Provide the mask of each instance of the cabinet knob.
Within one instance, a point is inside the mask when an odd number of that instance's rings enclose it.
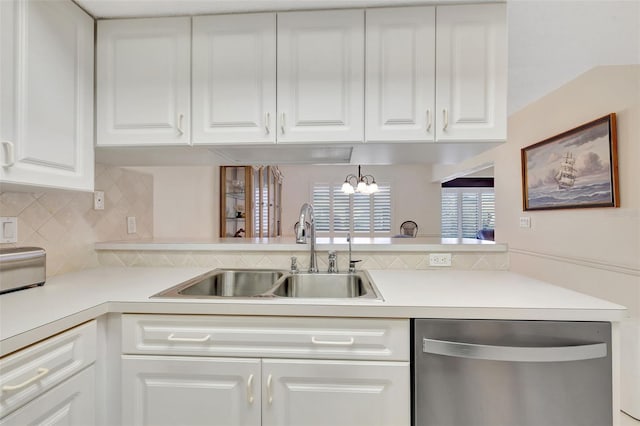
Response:
[[[281,115],[281,133],[284,134],[285,132],[286,121],[285,120],[285,115],[284,111]]]
[[[443,131],[446,131],[448,127],[449,122],[449,118],[448,111],[446,108],[443,108]]]

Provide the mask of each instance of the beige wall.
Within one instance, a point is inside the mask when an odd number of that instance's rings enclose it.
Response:
[[[431,165],[394,165],[392,166],[362,166],[362,174],[372,174],[378,182],[391,183],[392,193],[392,234],[398,233],[400,224],[406,220],[414,220],[419,226],[418,236],[440,236],[440,184],[431,182]],[[349,173],[357,174],[357,165],[340,165],[306,166],[279,166],[284,175],[283,192],[283,235],[293,236],[293,226],[298,220],[299,210],[303,203],[310,202],[313,182],[342,182]]]
[[[18,242],[14,244],[0,244],[0,248],[19,246],[33,246],[45,248],[47,256],[47,277],[99,265],[93,243],[100,241],[127,240],[150,238],[153,234],[153,179],[149,175],[129,170],[96,164],[95,171],[96,178],[95,189],[105,191],[105,210],[93,210],[93,194],[73,191],[51,191],[38,193],[22,192],[0,192],[0,216],[18,217]],[[136,216],[137,233],[127,234],[126,216]]]
[[[589,290],[593,294],[627,305],[636,317],[640,310],[640,222],[640,169],[637,164],[640,157],[640,99],[640,66],[600,67],[588,72],[510,117],[507,143],[494,151],[495,171],[496,215],[499,219],[496,226],[496,239],[508,243],[511,251],[521,256],[550,256],[549,261],[554,262],[559,260],[573,265],[609,271],[616,278],[607,283],[595,282],[590,286],[582,280],[567,284]],[[523,212],[522,203],[520,149],[612,112],[617,113],[617,119],[621,208],[579,209]],[[623,297],[610,295],[609,288],[614,281],[635,277],[636,285],[629,285]],[[531,216],[531,228],[519,228],[519,216]],[[522,263],[521,268],[526,272],[537,275],[547,275],[544,269],[528,268]],[[551,275],[554,281],[558,280],[556,273]],[[592,280],[588,277],[584,277],[587,283]]]
[[[140,167],[135,169],[152,175],[154,180],[154,239],[171,239],[175,238],[192,240],[217,238],[219,233],[219,167],[208,167],[190,166],[188,167]]]

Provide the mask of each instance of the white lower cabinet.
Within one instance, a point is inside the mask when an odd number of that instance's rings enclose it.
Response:
[[[93,320],[6,356],[0,359],[0,425],[55,425],[59,424],[85,426],[95,424],[97,418],[95,413],[96,397],[96,366],[97,322]]]
[[[260,425],[260,359],[137,356],[122,356],[122,425],[218,425],[222,426],[233,425],[245,426]]]
[[[262,424],[266,426],[357,426],[410,425],[410,378],[408,362],[382,362],[326,360],[298,360],[264,359],[262,370],[262,379],[265,389],[263,393],[263,411]]]
[[[404,320],[318,318],[252,317],[234,317],[194,315],[122,315],[122,425],[200,425],[347,426],[408,426],[410,422],[409,322]]]
[[[91,366],[27,404],[0,421],[0,426],[49,425],[71,425],[86,426],[95,424],[95,367]]]

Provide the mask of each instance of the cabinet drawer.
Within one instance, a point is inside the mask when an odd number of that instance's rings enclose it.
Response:
[[[206,356],[232,356],[274,358],[353,359],[408,361],[409,357],[409,321],[401,319],[302,318],[286,317],[242,317],[175,315],[122,315],[123,352],[130,354],[152,354]]]
[[[1,420],[0,426],[49,425],[47,424],[85,426],[95,424],[95,399],[94,395],[95,383],[95,367],[91,366],[83,371],[62,383]]]
[[[48,339],[0,359],[0,418],[45,392],[94,362],[96,358],[96,343],[97,339],[96,320],[85,324]]]

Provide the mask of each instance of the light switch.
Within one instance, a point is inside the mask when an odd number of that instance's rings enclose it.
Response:
[[[529,217],[520,217],[520,228],[530,228],[531,226],[531,218]]]
[[[0,217],[0,230],[2,234],[0,237],[0,243],[17,243],[17,217]]]

